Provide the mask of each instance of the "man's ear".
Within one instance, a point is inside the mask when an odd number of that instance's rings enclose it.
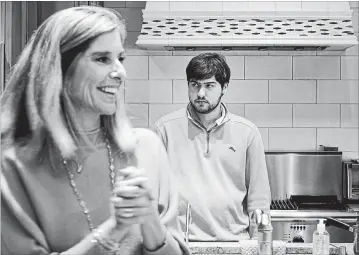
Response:
[[[228,83],[225,83],[223,86],[222,91],[222,95],[226,92],[228,87]]]

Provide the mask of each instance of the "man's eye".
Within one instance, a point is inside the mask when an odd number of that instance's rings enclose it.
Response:
[[[122,64],[124,62],[125,58],[123,57],[119,57],[118,59]]]
[[[108,63],[110,61],[108,57],[100,57],[96,59],[98,62],[104,63]]]

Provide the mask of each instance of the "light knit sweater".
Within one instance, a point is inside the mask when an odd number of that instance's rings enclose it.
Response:
[[[49,156],[45,156],[41,162],[30,152],[17,147],[3,148],[2,159],[2,172],[1,243],[1,254],[6,255],[33,255],[58,254],[72,247],[89,234],[90,230],[84,213],[70,185],[66,170],[57,151],[53,147],[49,151]],[[135,129],[139,141],[136,150],[136,154],[138,161],[138,167],[143,168],[147,171],[154,197],[158,199],[158,204],[161,220],[167,227],[167,238],[165,246],[156,251],[152,252],[143,249],[142,238],[139,225],[132,226],[127,233],[121,243],[121,255],[172,255],[189,254],[177,221],[178,198],[171,180],[171,171],[167,158],[166,152],[160,140],[153,132],[143,129]],[[91,140],[96,142],[95,148],[85,148],[87,153],[81,174],[74,172],[76,185],[84,200],[90,209],[90,215],[95,226],[99,225],[109,218],[110,198],[112,194],[110,176],[108,153],[106,145],[100,137],[102,132],[98,130],[91,135]],[[115,169],[123,168],[128,165],[125,159],[113,151]],[[103,254],[101,249],[96,245],[85,255],[96,255]],[[6,185],[10,192],[3,192]],[[34,142],[30,146],[40,146]],[[71,169],[75,169],[74,165],[70,164]]]
[[[192,223],[189,228],[189,238],[193,241],[237,241],[255,237],[256,224],[251,224],[251,215],[257,208],[269,213],[270,209],[270,189],[263,144],[259,130],[254,124],[242,117],[229,113],[224,104],[222,104],[222,115],[214,127],[208,130],[202,125],[190,105],[173,113],[166,115],[156,122],[154,128],[159,134],[166,148],[170,161],[174,170],[180,193],[179,214],[181,227],[185,229],[187,203],[191,204],[192,218]]]

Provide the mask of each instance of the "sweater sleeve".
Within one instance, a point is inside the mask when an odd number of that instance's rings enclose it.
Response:
[[[25,189],[18,174],[18,167],[22,166],[16,163],[16,161],[6,157],[2,157],[1,184],[1,224],[2,228],[1,235],[1,254],[6,255],[47,255],[49,254],[54,255],[60,253],[50,253],[45,236],[36,221],[36,217]]]
[[[144,249],[144,255],[169,255],[167,254],[176,255],[187,255],[191,253],[184,240],[183,232],[180,230],[180,226],[178,218],[178,196],[177,189],[173,180],[173,174],[168,159],[166,151],[159,137],[155,137],[157,148],[158,146],[158,157],[157,164],[159,180],[158,197],[158,205],[161,222],[167,227],[167,233],[165,243],[162,247],[154,251],[148,251]]]
[[[251,141],[247,149],[246,175],[247,195],[247,208],[249,216],[251,217],[255,209],[259,209],[269,214],[270,212],[270,206],[271,198],[269,181],[266,163],[263,143],[258,129],[256,127],[254,131],[254,136]]]

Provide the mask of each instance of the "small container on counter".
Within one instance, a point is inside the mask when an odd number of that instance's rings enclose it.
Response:
[[[261,222],[258,227],[258,254],[261,255],[272,255],[273,253],[273,241],[272,236],[273,228],[271,224],[269,215],[265,213],[263,213],[261,217]]]

